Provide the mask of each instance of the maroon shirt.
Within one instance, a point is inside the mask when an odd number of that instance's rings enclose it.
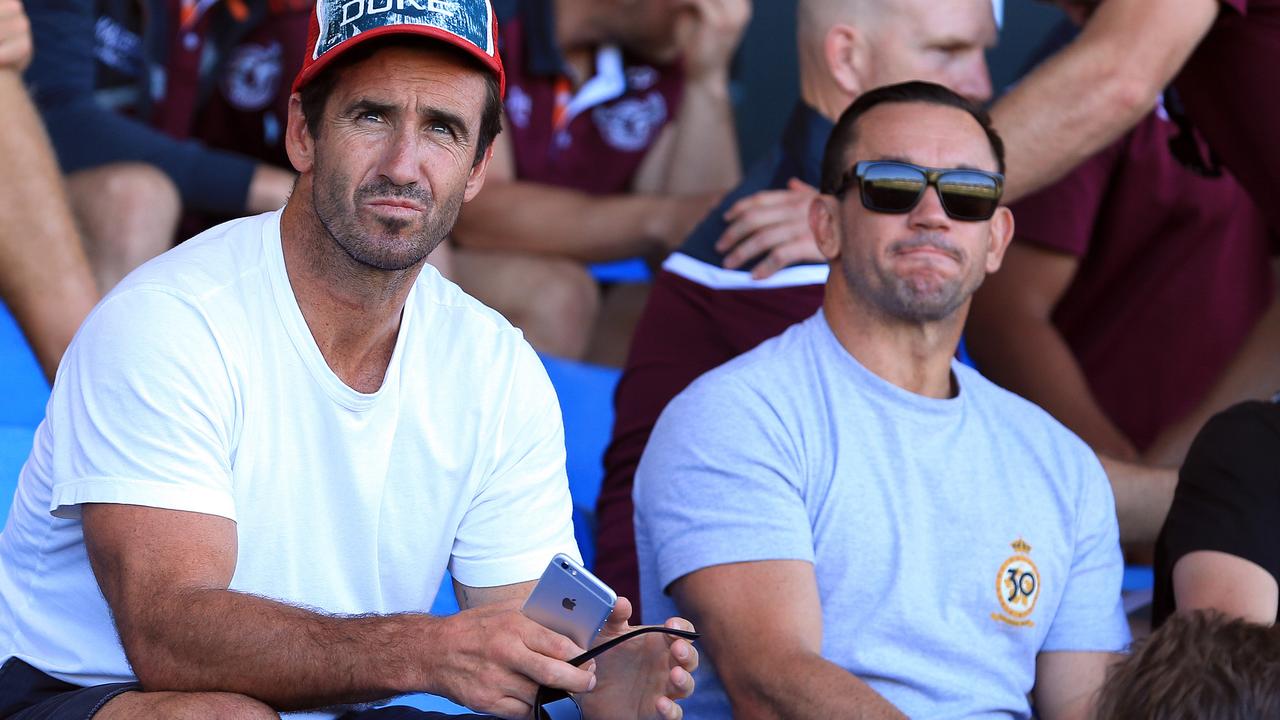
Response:
[[[1280,0],[1221,0],[1223,7],[1218,19],[1175,80],[1175,85],[1185,104],[1189,116],[1221,160],[1235,175],[1265,213],[1273,229],[1280,229],[1280,146],[1276,134],[1276,124],[1280,117],[1280,83],[1277,79],[1277,68],[1280,64]]]
[[[1231,175],[1208,179],[1185,169],[1172,155],[1167,145],[1177,128],[1153,112],[1117,143],[1085,162],[1061,181],[1014,205],[1016,240],[1075,255],[1081,260],[1077,274],[1056,308],[1052,320],[1076,356],[1100,406],[1141,451],[1165,428],[1197,405],[1234,356],[1275,294],[1270,266],[1271,242],[1263,216]]]
[[[640,166],[665,127],[676,118],[684,90],[683,71],[679,63],[658,67],[623,54],[627,88],[620,96],[584,109],[557,130],[555,123],[557,90],[565,81],[564,62],[553,37],[549,3],[525,0],[518,14],[500,26],[501,49],[508,77],[505,131],[510,133],[518,179],[574,189],[597,195],[629,192]]]

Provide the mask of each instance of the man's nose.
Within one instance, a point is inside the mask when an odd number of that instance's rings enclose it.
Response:
[[[972,62],[968,63],[954,86],[957,92],[968,99],[980,104],[988,102],[993,94],[993,89],[989,70],[984,54],[978,53]]]
[[[912,210],[909,217],[909,223],[914,228],[931,229],[935,230],[949,227],[951,222],[942,205],[939,193],[935,185],[928,185],[917,204]]]
[[[398,128],[389,138],[388,143],[382,152],[379,173],[396,185],[403,186],[415,183],[420,180],[419,137],[411,128]]]

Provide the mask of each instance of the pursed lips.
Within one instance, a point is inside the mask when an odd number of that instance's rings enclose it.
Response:
[[[425,207],[422,205],[413,201],[397,198],[376,198],[378,199],[367,200],[365,204],[380,210],[389,210],[393,212],[413,212],[420,213],[425,211]]]

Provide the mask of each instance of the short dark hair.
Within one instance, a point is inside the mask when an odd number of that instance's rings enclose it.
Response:
[[[1149,637],[1135,645],[1129,657],[1111,668],[1100,694],[1095,717],[1099,720],[1163,720],[1167,718],[1212,718],[1216,720],[1245,720],[1280,717],[1280,628],[1259,625],[1227,617],[1213,610],[1174,614]]]
[[[470,55],[445,43],[416,38],[392,37],[372,39],[345,52],[318,75],[299,90],[301,108],[312,138],[318,137],[324,109],[341,73],[348,67],[372,57],[377,51],[390,47],[421,47],[423,42],[434,42],[433,46],[453,53],[459,58],[464,59],[484,74],[486,82],[486,97],[480,125],[473,165],[479,163],[502,128],[501,118],[503,107],[498,78]]]
[[[1005,172],[1004,143],[992,125],[989,114],[977,104],[939,84],[922,81],[911,81],[877,88],[861,95],[841,114],[830,135],[824,151],[822,170],[822,189],[829,194],[840,185],[843,177],[848,170],[846,152],[856,141],[856,127],[860,118],[876,106],[892,103],[923,103],[951,107],[962,110],[975,119],[984,130],[997,163],[997,169],[1001,174]]]

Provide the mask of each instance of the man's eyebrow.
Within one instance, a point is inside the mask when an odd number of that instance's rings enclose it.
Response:
[[[916,162],[903,156],[891,155],[877,157],[874,161],[879,162],[897,162],[914,165],[920,165]],[[991,172],[979,166],[967,163],[960,163],[943,169],[955,169],[974,170],[984,172]]]
[[[348,105],[347,112],[352,113],[365,111],[369,111],[384,115],[388,115],[393,113],[395,109],[394,105],[362,97],[355,100]]]
[[[418,114],[421,121],[438,121],[449,125],[460,138],[469,137],[468,126],[465,119],[460,115],[450,110],[428,106],[419,109]]]

